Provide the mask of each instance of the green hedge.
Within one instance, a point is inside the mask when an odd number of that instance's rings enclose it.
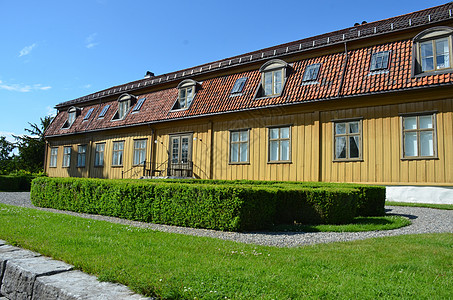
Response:
[[[193,180],[115,180],[72,178],[44,178],[36,178],[32,183],[31,196],[32,203],[37,206],[88,213],[105,215],[141,221],[172,225],[232,231],[245,231],[266,229],[275,224],[295,223],[314,224],[318,223],[337,224],[350,222],[356,215],[361,198],[370,196],[358,187],[333,185],[320,185],[313,187],[289,183],[266,183],[246,181],[236,182]]]
[[[20,176],[12,175],[0,175],[0,191],[11,192],[30,191],[32,179],[35,177],[31,175],[18,175]]]

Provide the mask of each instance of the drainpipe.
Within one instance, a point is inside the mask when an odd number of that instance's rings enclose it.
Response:
[[[348,55],[347,43],[345,41],[344,45],[345,49],[344,56],[345,54],[345,60],[343,65],[343,69],[342,73],[338,90],[337,97],[340,97],[342,91],[344,80],[345,74],[347,69],[348,61],[349,58]]]

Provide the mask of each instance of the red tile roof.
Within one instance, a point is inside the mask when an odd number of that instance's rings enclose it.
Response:
[[[185,74],[196,73],[196,68],[209,69],[213,65],[224,64],[227,60],[177,72],[164,76],[134,82],[60,104],[56,107],[62,109],[46,133],[47,136],[61,135],[124,126],[130,126],[176,119],[245,110],[263,107],[323,100],[339,97],[351,96],[444,84],[453,84],[453,75],[449,73],[418,77],[411,77],[412,51],[412,41],[407,39],[399,41],[351,50],[346,53],[338,53],[297,61],[291,65],[288,77],[282,94],[277,97],[255,99],[255,94],[261,79],[259,69],[230,75],[220,75],[203,81],[189,109],[175,111],[171,110],[177,98],[178,92],[177,87],[144,94],[139,92],[140,88],[158,84],[159,81],[180,81],[191,76]],[[369,36],[384,30],[386,26],[394,29],[411,27],[452,17],[453,2],[441,6],[381,21],[375,22],[293,43],[278,46],[231,59],[237,65],[237,60],[247,56],[251,58],[247,63],[254,60],[257,54],[273,52],[278,53],[305,43],[329,38],[329,43],[333,43],[331,38],[348,33],[361,36]],[[106,104],[90,104],[94,99],[132,91],[138,98],[147,97],[139,113],[128,113],[124,120],[110,121],[119,106],[117,101],[109,101],[111,107],[103,119],[98,119],[99,113]],[[388,70],[374,73],[369,71],[372,52],[391,50],[391,55]],[[314,63],[321,63],[317,82],[302,83],[302,78],[305,67]],[[83,107],[83,112],[69,129],[61,129],[67,118],[67,108],[72,105]],[[231,90],[236,80],[242,77],[248,78],[243,90],[239,95],[231,95]],[[96,109],[87,121],[82,121],[84,114],[92,107]],[[263,55],[263,60],[268,60],[270,56]],[[346,70],[343,66],[347,62]]]

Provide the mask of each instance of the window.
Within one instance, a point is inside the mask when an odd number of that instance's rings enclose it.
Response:
[[[231,94],[238,93],[242,92],[242,90],[247,80],[247,77],[243,77],[238,79],[237,79],[231,91]]]
[[[289,126],[285,127],[269,128],[269,162],[285,162],[290,161],[290,153],[291,141],[290,137],[291,131]]]
[[[403,140],[403,158],[431,158],[436,157],[437,153],[436,144],[435,115],[434,112],[433,114],[427,114],[407,116],[402,116]]]
[[[181,82],[178,86],[178,98],[174,105],[172,109],[174,110],[179,109],[186,109],[190,107],[191,103],[192,103],[196,93],[196,89],[199,84],[199,83],[195,81],[190,79],[186,79]]]
[[[90,108],[86,114],[83,119],[83,121],[85,121],[89,119],[91,115],[94,110],[94,108]]]
[[[70,167],[71,153],[71,148],[70,146],[66,146],[65,148],[64,146],[63,159],[62,167]]]
[[[132,102],[136,99],[135,96],[128,94],[122,94],[118,99],[118,109],[114,116],[113,115],[112,121],[120,120],[124,119],[127,114],[128,113],[131,106]]]
[[[371,59],[370,70],[371,72],[381,70],[387,69],[388,67],[389,61],[390,51],[382,51],[374,53],[373,52]]]
[[[287,63],[283,61],[278,59],[274,59],[265,63],[260,69],[261,75],[262,76],[260,85],[258,88],[256,95],[257,98],[267,97],[278,96],[282,93],[284,85],[286,79],[286,75]]]
[[[57,163],[58,149],[57,147],[52,147],[50,153],[50,158],[49,167],[57,167]]]
[[[86,155],[87,145],[80,145],[78,146],[77,159],[77,167],[85,167],[86,165]]]
[[[429,73],[448,70],[452,68],[452,61],[451,56],[452,43],[451,36],[453,32],[453,29],[448,27],[435,27],[426,30],[417,35],[414,39],[414,55],[415,65],[414,70],[416,74],[425,73]]]
[[[302,80],[304,82],[309,81],[313,81],[317,80],[318,75],[321,64],[312,64],[308,66],[307,66],[304,72],[304,74]]]
[[[239,130],[235,131],[230,131],[230,163],[247,163],[249,160],[249,130]]]
[[[334,122],[334,160],[356,160],[361,159],[361,129],[362,125],[361,120],[353,120],[351,121],[340,121]]]
[[[146,99],[147,98],[142,98],[138,100],[136,104],[132,110],[132,112],[138,112],[141,108],[143,104]]]
[[[143,140],[134,140],[134,145],[133,160],[133,164],[136,165],[143,165],[146,159],[146,144],[147,140],[145,139],[141,139]]]
[[[99,115],[98,119],[99,118],[103,118],[107,112],[110,106],[111,105],[108,105],[104,106],[104,107]]]
[[[77,116],[79,115],[80,111],[80,109],[75,107],[70,107],[68,110],[68,118],[64,124],[63,123],[62,129],[66,129],[70,128],[75,121]]]
[[[121,141],[117,142],[113,142],[113,146],[112,163],[113,166],[122,166],[123,162],[123,161],[124,141]]]
[[[105,143],[98,143],[100,144],[96,144],[95,151],[95,166],[100,167],[100,166],[104,166],[104,157]]]

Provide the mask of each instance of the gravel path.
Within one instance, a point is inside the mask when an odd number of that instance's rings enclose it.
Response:
[[[412,221],[412,225],[397,229],[384,231],[356,232],[358,233],[348,232],[343,233],[327,232],[310,233],[296,232],[255,232],[247,233],[225,232],[203,229],[197,229],[173,226],[146,223],[104,216],[85,214],[34,207],[30,201],[30,194],[27,192],[0,192],[0,203],[32,208],[87,218],[123,224],[137,227],[148,228],[159,231],[192,235],[197,236],[210,237],[252,244],[283,247],[294,247],[298,246],[341,241],[345,241],[360,240],[369,238],[410,234],[433,233],[442,233],[446,232],[453,233],[453,210],[442,210],[426,208],[410,207],[386,206],[387,213],[397,215],[408,217]]]

